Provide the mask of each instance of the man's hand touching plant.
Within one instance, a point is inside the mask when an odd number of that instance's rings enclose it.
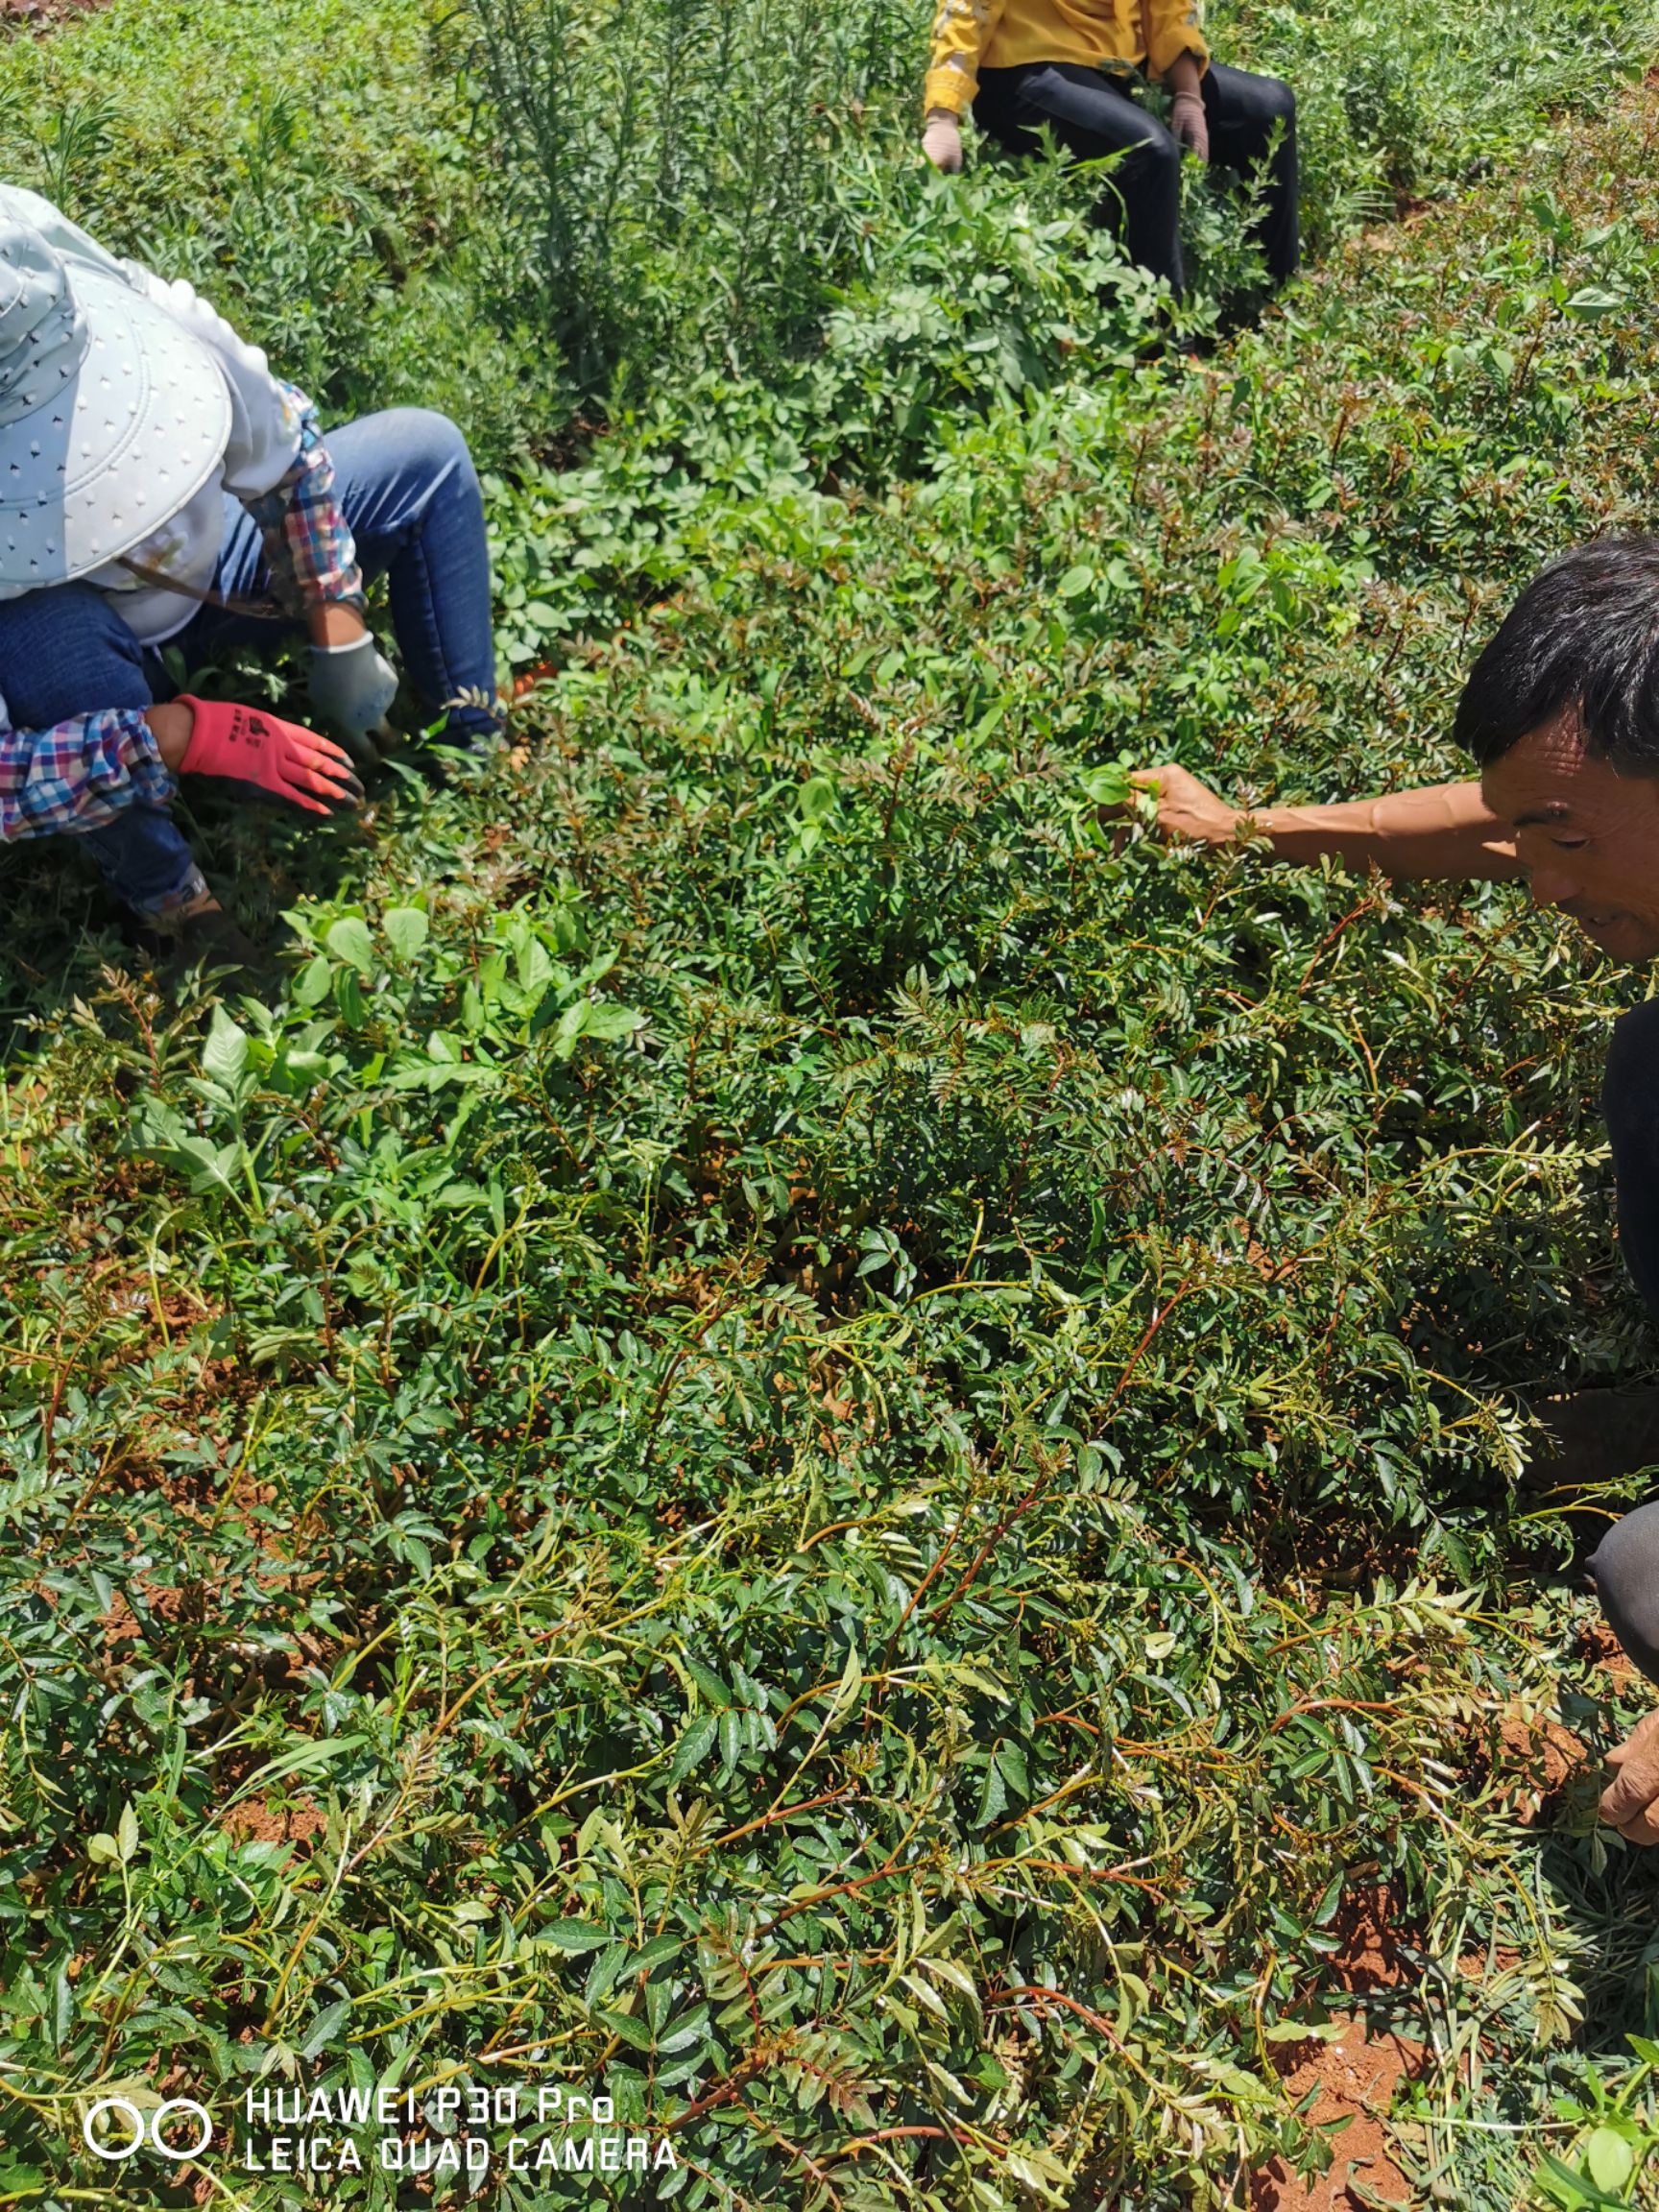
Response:
[[[1608,1764],[1616,1769],[1616,1778],[1601,1796],[1599,1809],[1601,1819],[1616,1830],[1628,1841],[1644,1845],[1659,1844],[1659,1712],[1647,1714],[1625,1742],[1608,1754]]]
[[[959,117],[949,108],[933,108],[926,112],[922,143],[925,154],[935,169],[947,174],[958,174],[963,168],[963,147]]]
[[[1190,771],[1173,763],[1136,772],[1129,777],[1132,784],[1157,793],[1157,830],[1169,839],[1219,846],[1234,842],[1245,818],[1239,809],[1229,805]]]
[[[1171,63],[1165,80],[1172,95],[1169,128],[1178,144],[1200,161],[1207,163],[1210,157],[1208,120],[1200,87],[1200,64],[1191,53],[1183,53]]]
[[[1185,768],[1167,764],[1133,773],[1130,782],[1157,793],[1157,830],[1171,839],[1220,848],[1246,837],[1260,837],[1283,859],[1308,863],[1331,853],[1359,870],[1374,866],[1390,878],[1442,880],[1507,879],[1524,874],[1512,830],[1486,806],[1478,781],[1425,787],[1335,804],[1234,807]]]
[[[397,675],[379,652],[362,616],[348,603],[328,603],[313,608],[310,618],[309,698],[317,720],[346,746],[360,763],[373,766],[396,741],[386,718],[397,690]]]

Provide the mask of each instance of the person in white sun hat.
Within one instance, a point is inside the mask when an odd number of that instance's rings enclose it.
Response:
[[[147,942],[206,951],[234,938],[168,808],[180,776],[214,776],[320,814],[360,803],[358,769],[385,750],[397,680],[365,623],[364,579],[386,574],[393,629],[417,714],[449,742],[481,749],[498,731],[488,560],[479,483],[460,432],[441,415],[399,408],[341,426],[324,445],[313,407],[190,288],[110,254],[38,194],[0,185],[0,841],[64,832],[79,837]],[[174,644],[191,668],[220,646],[280,637],[285,626],[307,636],[312,731],[245,707],[171,694],[160,648]]]

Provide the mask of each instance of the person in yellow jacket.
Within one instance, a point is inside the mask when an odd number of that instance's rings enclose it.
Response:
[[[1300,258],[1294,94],[1282,82],[1213,62],[1200,26],[1199,0],[939,0],[926,87],[925,151],[937,169],[952,173],[962,166],[961,118],[971,106],[978,127],[1015,152],[1031,151],[1043,125],[1076,157],[1121,155],[1101,217],[1119,228],[1130,258],[1167,281],[1178,298],[1185,288],[1179,231],[1179,173],[1182,151],[1246,175],[1265,164],[1265,187],[1255,231],[1275,286],[1294,275]],[[1172,96],[1167,128],[1137,102],[1147,80],[1162,83]]]

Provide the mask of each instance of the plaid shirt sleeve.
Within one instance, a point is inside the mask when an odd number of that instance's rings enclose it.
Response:
[[[93,830],[107,824],[135,801],[164,806],[175,792],[175,780],[163,764],[144,713],[137,709],[116,709],[73,718],[42,731],[20,731],[0,720],[0,841],[10,842],[57,832]]]
[[[334,473],[312,403],[298,388],[285,383],[281,386],[298,415],[301,426],[299,451],[290,469],[271,491],[245,502],[263,538],[275,596],[296,615],[321,602],[363,604],[363,585],[351,534],[335,496]]]

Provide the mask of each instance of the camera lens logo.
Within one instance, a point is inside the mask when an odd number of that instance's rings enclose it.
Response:
[[[103,2161],[117,2162],[130,2158],[147,2145],[162,2157],[180,2162],[199,2156],[211,2143],[213,2128],[211,2117],[203,2105],[191,2100],[176,2098],[163,2102],[148,2116],[131,2100],[116,2096],[100,2099],[87,2111],[83,2122],[83,2135],[88,2149]],[[180,2114],[191,2117],[201,2131],[194,2142],[181,2147],[165,2140],[162,2130],[172,2116]],[[94,2133],[98,2123],[108,2114],[115,2114],[132,2131],[130,2140],[110,2146]]]

